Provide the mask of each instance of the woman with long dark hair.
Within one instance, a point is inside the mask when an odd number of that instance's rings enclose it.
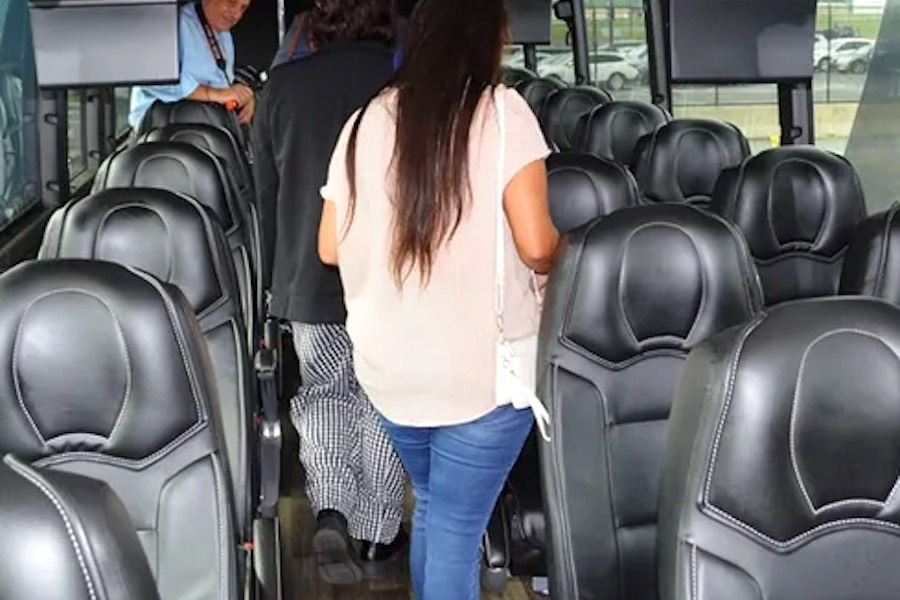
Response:
[[[340,266],[358,379],[382,417],[385,428],[411,478],[416,499],[411,556],[413,586],[418,600],[474,600],[479,597],[479,543],[504,481],[535,421],[531,412],[510,406],[499,385],[498,334],[511,341],[532,339],[538,329],[539,303],[533,275],[548,273],[559,237],[550,219],[544,160],[549,152],[537,122],[523,98],[500,85],[501,55],[508,28],[503,0],[421,0],[409,22],[403,64],[390,85],[346,122],[333,154],[326,183],[320,192],[325,200],[318,249],[323,262]],[[497,304],[503,324],[498,327]],[[495,266],[497,255],[507,258]],[[495,298],[498,287],[506,292]]]

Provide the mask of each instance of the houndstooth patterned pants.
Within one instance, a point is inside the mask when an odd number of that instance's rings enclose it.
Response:
[[[300,366],[301,386],[291,404],[291,417],[300,439],[300,460],[306,472],[307,494],[315,513],[325,509],[337,510],[347,517],[350,535],[356,539],[389,544],[397,534],[403,514],[406,474],[379,420],[378,415],[356,380],[353,368],[351,342],[343,325],[292,323],[292,333]]]

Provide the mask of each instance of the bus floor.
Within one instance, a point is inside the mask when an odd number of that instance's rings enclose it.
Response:
[[[352,586],[332,586],[319,578],[315,557],[311,549],[311,538],[316,523],[304,491],[302,468],[297,457],[298,439],[286,413],[283,417],[284,444],[282,482],[282,495],[279,507],[282,535],[282,566],[285,600],[411,600],[407,560],[397,561],[395,572],[383,580],[363,582]],[[483,600],[534,600],[545,597],[535,595],[529,591],[527,582],[511,580],[503,596],[484,594]],[[408,493],[406,528],[409,532],[409,518],[412,501]]]

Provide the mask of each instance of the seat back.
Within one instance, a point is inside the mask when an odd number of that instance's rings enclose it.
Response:
[[[900,498],[896,477],[900,471],[900,308],[880,300],[860,297],[831,297],[794,301],[770,308],[764,316],[721,335],[691,352],[674,404],[660,506],[660,588],[663,600],[790,599],[844,600],[850,598],[887,599],[900,597],[900,572],[895,565],[900,549]]]
[[[223,167],[222,171],[237,193],[243,220],[246,224],[253,268],[257,278],[255,285],[257,293],[256,302],[260,308],[262,304],[262,282],[260,277],[262,273],[262,259],[260,219],[257,207],[255,186],[250,165],[237,140],[225,129],[206,124],[172,123],[161,128],[148,131],[138,139],[139,143],[152,142],[184,142],[205,150],[220,159]]]
[[[256,273],[253,268],[251,247],[252,241],[236,195],[227,183],[227,179],[219,162],[210,152],[184,142],[146,142],[123,150],[107,158],[100,167],[94,181],[93,192],[114,188],[143,187],[164,189],[192,197],[208,209],[217,219],[224,230],[230,246],[241,292],[241,304],[244,321],[248,330],[248,351],[255,351],[257,326],[256,291]]]
[[[560,153],[549,156],[547,160],[549,208],[553,222],[560,232],[567,232],[621,208],[638,204],[641,195],[633,177],[627,169],[618,163],[591,155],[576,153]]]
[[[866,215],[862,186],[852,165],[842,156],[811,146],[786,146],[767,150],[746,160],[741,166],[726,170],[717,184],[710,209],[738,225],[747,240],[761,278],[767,305],[795,299],[836,294],[843,257],[856,226]]]
[[[549,96],[555,91],[566,88],[566,84],[556,79],[541,77],[533,79],[525,80],[516,85],[516,89],[524,98],[536,116],[540,118],[543,113],[545,107]]]
[[[555,597],[577,600],[656,600],[656,527],[657,495],[671,398],[688,351],[710,335],[751,318],[762,306],[761,289],[745,244],[735,227],[720,218],[687,205],[657,205],[624,208],[570,233],[549,280],[541,326],[538,355],[538,390],[552,417],[552,441],[541,447],[542,476],[549,535],[551,593]]]
[[[237,597],[237,548],[227,463],[222,451],[222,435],[211,363],[200,329],[184,296],[174,287],[119,264],[98,261],[56,260],[24,262],[0,275],[0,363],[7,365],[0,377],[0,454],[12,453],[38,469],[74,473],[105,482],[121,498],[149,560],[162,600],[217,600]]]
[[[688,203],[706,206],[711,200],[716,182],[721,172],[727,168],[739,166],[750,153],[749,143],[741,131],[732,124],[708,119],[675,119],[639,140],[633,171],[647,203]]]
[[[579,124],[582,117],[596,107],[612,101],[612,95],[598,88],[587,86],[574,86],[555,91],[549,95],[540,115],[541,126],[550,144],[562,152],[577,151],[581,135]]]
[[[502,74],[503,82],[507,87],[515,87],[520,83],[538,78],[538,75],[529,69],[517,67],[504,66]]]
[[[878,297],[900,306],[900,203],[895,203],[889,209],[868,217],[860,223],[854,232],[843,261],[838,293],[842,295],[861,295]]]
[[[618,100],[596,106],[583,116],[578,126],[580,136],[577,146],[580,151],[613,160],[630,167],[634,164],[638,141],[643,137],[655,131],[670,121],[671,117],[664,109],[653,104],[630,100]]]
[[[52,472],[38,472],[8,454],[0,464],[0,528],[3,532],[4,544],[0,552],[0,599],[13,600],[160,600],[153,575],[129,517],[119,498],[103,482],[71,474]]]
[[[196,200],[166,190],[146,188],[106,189],[76,202],[71,202],[56,212],[48,224],[39,255],[41,259],[88,259],[115,262],[140,269],[178,288],[187,300],[197,317],[211,356],[217,391],[240,533],[247,539],[252,512],[252,480],[251,471],[252,419],[258,403],[255,396],[250,362],[243,341],[246,335],[241,308],[240,293],[229,248],[221,227]]]
[[[219,104],[215,103],[199,102],[185,99],[174,103],[154,102],[146,112],[136,131],[138,136],[173,123],[198,124],[209,124],[227,130],[240,145],[242,149],[246,148],[245,139],[243,133],[235,115]]]

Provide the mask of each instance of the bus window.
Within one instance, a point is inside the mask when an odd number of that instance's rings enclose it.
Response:
[[[70,191],[74,192],[85,179],[87,175],[88,167],[87,133],[85,128],[86,124],[85,114],[86,110],[86,93],[82,90],[70,90],[67,95],[68,108],[67,155],[70,180]]]
[[[125,133],[130,127],[128,120],[130,103],[131,87],[119,87],[114,89],[115,97],[115,133],[118,135]]]
[[[36,134],[34,114],[35,82],[35,67],[30,25],[26,0],[0,0],[0,230],[5,227],[38,201]]]

